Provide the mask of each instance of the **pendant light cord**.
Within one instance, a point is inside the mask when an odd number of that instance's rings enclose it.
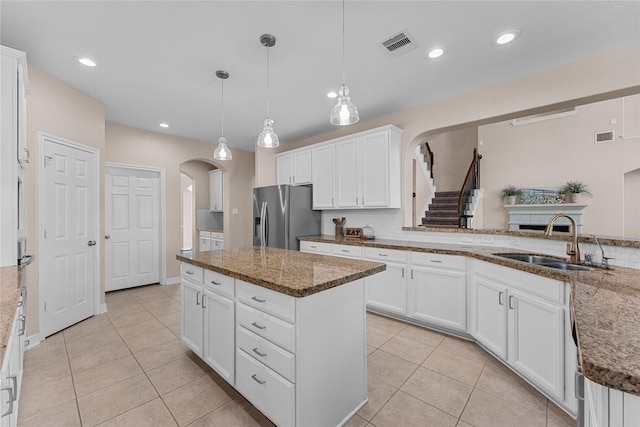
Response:
[[[269,54],[270,47],[267,46],[267,118],[270,118],[270,78],[269,73],[270,69]]]
[[[342,3],[342,54],[343,76],[343,83],[344,85],[346,81],[345,72],[345,0],[343,0]]]
[[[221,137],[224,137],[224,79],[221,79]]]

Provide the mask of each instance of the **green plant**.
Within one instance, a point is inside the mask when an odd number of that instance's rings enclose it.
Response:
[[[579,181],[568,181],[563,189],[563,193],[583,194],[589,196],[593,196],[589,190],[586,185]]]
[[[502,190],[501,195],[501,200],[503,200],[508,197],[511,196],[521,196],[523,191],[513,186],[507,186]]]

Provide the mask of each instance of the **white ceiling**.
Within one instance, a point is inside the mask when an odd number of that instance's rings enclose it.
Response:
[[[327,91],[336,90],[342,80],[341,49],[341,1],[43,1],[1,1],[1,44],[27,52],[28,62],[101,101],[105,105],[107,121],[216,144],[221,128],[221,85],[214,72],[220,68],[231,73],[225,84],[225,133],[230,147],[252,151],[266,113],[266,49],[258,41],[263,33],[274,34],[278,42],[271,50],[271,115],[282,144],[332,130],[328,115],[335,101],[326,97]],[[354,101],[364,121],[627,46],[640,42],[640,1],[369,1],[351,0],[346,2],[346,77]],[[394,58],[381,47],[380,41],[404,29],[418,48]],[[492,47],[491,40],[510,28],[522,31],[520,37],[508,46]],[[425,60],[424,53],[432,46],[446,46],[447,53],[437,60]],[[74,59],[84,56],[92,57],[99,66],[87,69]],[[171,125],[167,130],[157,127],[163,120]]]

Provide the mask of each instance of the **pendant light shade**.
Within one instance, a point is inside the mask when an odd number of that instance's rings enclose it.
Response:
[[[270,148],[274,148],[279,146],[279,139],[273,129],[273,125],[274,121],[270,118],[269,109],[270,94],[269,75],[269,48],[275,46],[276,40],[274,36],[269,34],[265,34],[260,37],[260,43],[267,48],[267,116],[264,122],[263,131],[258,135],[257,142],[257,147]]]
[[[359,121],[359,115],[357,107],[352,103],[349,94],[349,89],[346,85],[345,68],[345,0],[343,0],[342,5],[342,59],[343,77],[342,84],[338,92],[338,100],[336,104],[333,108],[330,115],[330,124],[341,126],[354,124]]]
[[[221,135],[219,139],[219,143],[217,147],[214,152],[214,159],[219,160],[232,160],[232,154],[227,145],[226,140],[224,136],[224,82],[230,75],[225,71],[219,70],[216,72],[216,76],[221,79]]]

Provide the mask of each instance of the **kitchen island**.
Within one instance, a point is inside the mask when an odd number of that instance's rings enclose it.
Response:
[[[262,412],[279,426],[333,426],[343,424],[367,402],[365,295],[363,278],[384,271],[385,263],[345,259],[273,248],[250,247],[237,249],[177,255],[181,262],[182,302],[182,340],[187,345]]]

